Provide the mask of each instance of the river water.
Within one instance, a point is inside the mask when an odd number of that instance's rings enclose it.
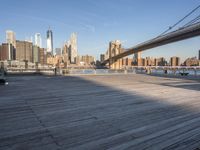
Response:
[[[134,74],[141,73],[145,73],[147,72],[143,69],[142,69],[132,68],[134,69],[126,70],[118,70],[102,69],[73,69],[69,70],[68,74],[73,74],[77,75],[76,74],[88,75],[92,74],[91,75],[97,74],[95,75],[111,74]],[[174,73],[173,71],[169,70],[168,69],[167,74],[174,75],[179,75],[184,72],[182,71],[184,70],[178,70]],[[160,75],[164,74],[164,70],[158,70],[155,69],[151,70],[152,75],[153,74],[156,74]],[[193,70],[185,70],[184,73],[188,73],[188,75],[195,75],[195,71]],[[197,76],[200,76],[200,70],[197,70],[196,73]]]

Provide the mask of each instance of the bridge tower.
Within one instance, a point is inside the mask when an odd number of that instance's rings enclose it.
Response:
[[[109,65],[110,69],[121,69],[122,67],[122,59],[116,60],[111,59],[112,57],[117,55],[121,53],[122,52],[121,43],[119,40],[116,40],[109,43],[109,50],[108,48],[109,56]]]

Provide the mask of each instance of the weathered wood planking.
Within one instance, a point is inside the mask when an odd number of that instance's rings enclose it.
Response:
[[[176,150],[187,149],[192,150],[200,147],[200,79],[193,80],[187,79],[148,76],[144,75],[117,75],[103,76],[80,76],[58,77],[36,76],[8,77],[9,82],[8,86],[0,86],[0,149],[5,150],[26,149],[41,150],[46,149],[50,150],[59,149],[87,149],[154,149],[178,149]]]

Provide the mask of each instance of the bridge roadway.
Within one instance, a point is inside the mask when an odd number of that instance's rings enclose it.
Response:
[[[44,76],[15,76],[8,77],[8,86],[0,86],[0,150],[68,150],[72,149],[77,150],[94,150],[111,149],[118,150],[129,149],[133,150],[152,149],[181,150],[185,149],[189,150],[193,150],[200,147],[200,79],[194,81],[188,77],[184,78],[175,78],[159,77],[135,74],[135,75],[70,76],[66,77]]]
[[[146,50],[160,46],[175,42],[183,40],[190,38],[195,37],[200,35],[200,23],[196,23],[196,24],[183,28],[181,28],[177,30],[164,35],[158,37],[145,42],[128,49],[124,49],[123,52],[117,55],[107,59],[101,64],[105,64],[109,63],[110,60],[115,61],[119,59],[135,53]]]

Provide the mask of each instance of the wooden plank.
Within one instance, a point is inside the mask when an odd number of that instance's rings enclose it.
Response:
[[[176,149],[184,148],[193,149],[199,147],[200,143],[199,137],[200,111],[199,91],[200,85],[200,80],[192,80],[141,75],[136,75],[86,76],[54,77],[36,76],[10,77],[8,86],[0,86],[0,149],[16,149],[20,147],[27,147],[31,149],[119,149],[123,149],[127,148],[134,149],[153,149],[157,148]]]

